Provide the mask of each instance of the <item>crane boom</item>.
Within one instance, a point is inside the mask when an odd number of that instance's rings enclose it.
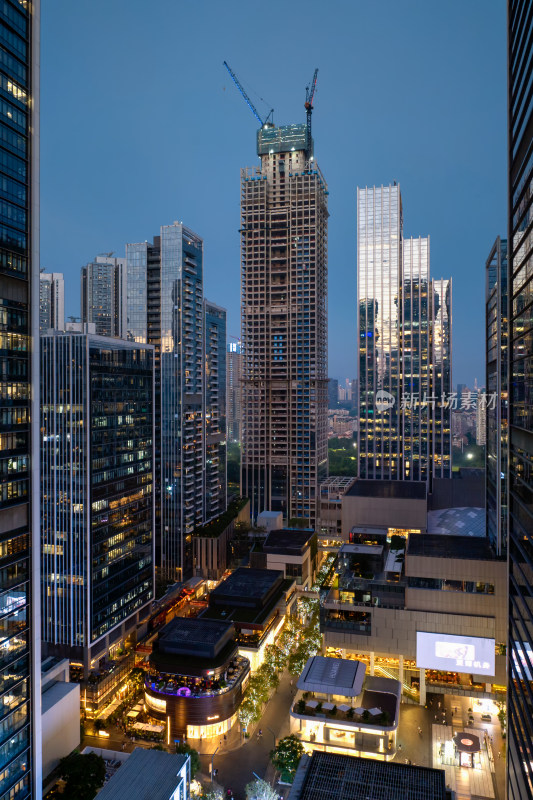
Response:
[[[262,127],[264,123],[259,115],[255,107],[242,86],[237,77],[226,61],[224,61],[223,64],[226,68],[235,84],[238,89],[243,97],[245,101],[254,115],[259,122]]]
[[[316,86],[318,71],[318,67],[314,72],[313,78],[310,85],[306,89],[306,103],[305,105],[306,109],[311,108],[312,110],[312,105]]]
[[[317,82],[318,68],[316,68],[310,85],[306,87],[306,100],[305,104],[306,114],[307,136],[307,148],[312,155],[311,119],[313,106],[313,101]]]

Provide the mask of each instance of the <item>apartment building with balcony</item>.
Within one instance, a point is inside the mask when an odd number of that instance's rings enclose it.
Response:
[[[152,242],[126,244],[126,327],[128,340],[151,343],[155,349],[156,503],[156,563],[161,576],[170,580],[179,580],[193,575],[193,531],[225,510],[226,498],[225,419],[225,310],[203,300],[203,239],[179,221],[162,227]]]

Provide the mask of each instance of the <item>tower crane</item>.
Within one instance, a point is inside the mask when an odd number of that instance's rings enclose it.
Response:
[[[274,112],[272,108],[264,121],[261,118],[257,110],[244,89],[235,74],[226,61],[223,62],[223,63],[239,91],[252,112],[262,127],[268,123]]]
[[[311,118],[313,106],[313,101],[317,82],[318,68],[316,68],[311,82],[306,88],[306,100],[305,104],[306,114],[308,147],[311,148]]]

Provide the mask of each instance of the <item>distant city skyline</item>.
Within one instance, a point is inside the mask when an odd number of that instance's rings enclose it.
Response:
[[[156,2],[147,17],[145,3],[130,1],[126,20],[122,6],[97,0],[89,5],[54,0],[43,15],[42,93],[41,263],[48,271],[65,273],[66,315],[79,315],[79,269],[100,252],[123,257],[125,242],[150,238],[162,220],[181,220],[202,233],[205,244],[205,294],[228,309],[227,333],[239,336],[240,277],[238,169],[244,163],[257,164],[254,143],[258,124],[231,82],[222,62],[227,59],[263,114],[273,108],[276,125],[305,121],[305,88],[319,67],[313,121],[316,155],[329,185],[329,376],[356,375],[356,188],[399,181],[415,227],[406,226],[405,235],[431,236],[433,274],[452,276],[454,283],[454,380],[465,382],[484,375],[484,264],[490,245],[506,228],[505,113],[505,4],[489,0],[479,14],[479,4],[433,4],[422,14],[416,1],[339,4],[335,13],[319,2],[284,4],[274,0],[269,9],[284,19],[287,30],[299,30],[280,62],[272,58],[270,38],[250,34],[261,27],[258,7],[230,0],[222,7],[211,2],[208,15],[200,5]],[[131,41],[143,41],[143,56],[132,58]],[[195,30],[175,47],[175,30]],[[93,58],[95,41],[106,59]],[[379,55],[376,59],[375,40],[379,35]]]

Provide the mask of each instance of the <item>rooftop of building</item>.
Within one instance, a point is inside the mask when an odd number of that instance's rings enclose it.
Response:
[[[114,337],[102,335],[85,330],[74,330],[70,329],[64,330],[52,329],[48,329],[45,334],[41,334],[41,338],[46,339],[58,339],[64,337],[80,337],[88,340],[89,344],[93,346],[98,346],[103,350],[154,350],[154,346],[147,343],[142,343]],[[81,323],[81,325],[86,325],[91,323]]]
[[[280,551],[293,551],[296,553],[300,552],[313,538],[315,535],[314,529],[285,528],[276,530],[269,532],[263,544],[263,550]]]
[[[159,634],[159,646],[163,651],[166,645],[191,648],[197,645],[215,645],[226,636],[233,626],[230,622],[201,618],[191,618],[175,617],[165,625]]]
[[[134,749],[130,756],[110,780],[104,786],[98,795],[98,800],[158,800],[169,800],[181,782],[178,776],[187,761],[188,756],[168,753],[138,747]]]
[[[295,584],[295,578],[283,578],[283,573],[279,572],[282,578],[278,586],[274,586],[274,592],[263,602],[244,605],[236,601],[232,600],[231,596],[220,597],[216,604],[211,603],[207,609],[202,613],[201,618],[205,618],[231,621],[238,627],[248,625],[257,629],[262,629],[268,623],[285,593],[289,591]],[[278,572],[271,570],[242,568],[251,573]]]
[[[215,538],[221,535],[235,519],[248,502],[248,498],[242,497],[233,498],[224,512],[204,525],[196,528],[193,533],[194,536],[203,537]]]
[[[264,519],[266,520],[270,519],[274,520],[278,519],[281,514],[282,516],[282,512],[272,511],[263,511],[258,514],[258,523],[260,519]]]
[[[337,492],[344,493],[354,481],[356,478],[349,476],[330,476],[320,483],[320,494],[327,494],[331,492]]]
[[[345,496],[350,497],[359,497],[399,499],[414,500],[426,500],[427,490],[426,483],[421,481],[384,480],[358,479],[347,490]]]
[[[275,570],[239,567],[226,579],[213,589],[210,596],[214,601],[237,600],[244,598],[256,601],[262,601],[267,599],[269,594],[283,579],[283,572]]]
[[[435,510],[428,513],[428,533],[444,535],[463,536],[478,537],[483,538],[486,534],[486,513],[484,508],[468,507],[460,507]]]
[[[341,695],[345,697],[356,697],[361,693],[366,671],[366,665],[360,661],[317,656],[309,658],[297,682],[297,688],[303,691],[318,692]]]
[[[407,556],[424,556],[428,557],[483,560],[493,560],[494,555],[487,539],[477,537],[434,534],[428,534],[410,535],[407,550]]]
[[[446,796],[445,774],[443,770],[375,760],[314,750],[310,756],[305,754],[300,761],[291,792],[291,800],[370,800],[425,800],[445,800]]]

